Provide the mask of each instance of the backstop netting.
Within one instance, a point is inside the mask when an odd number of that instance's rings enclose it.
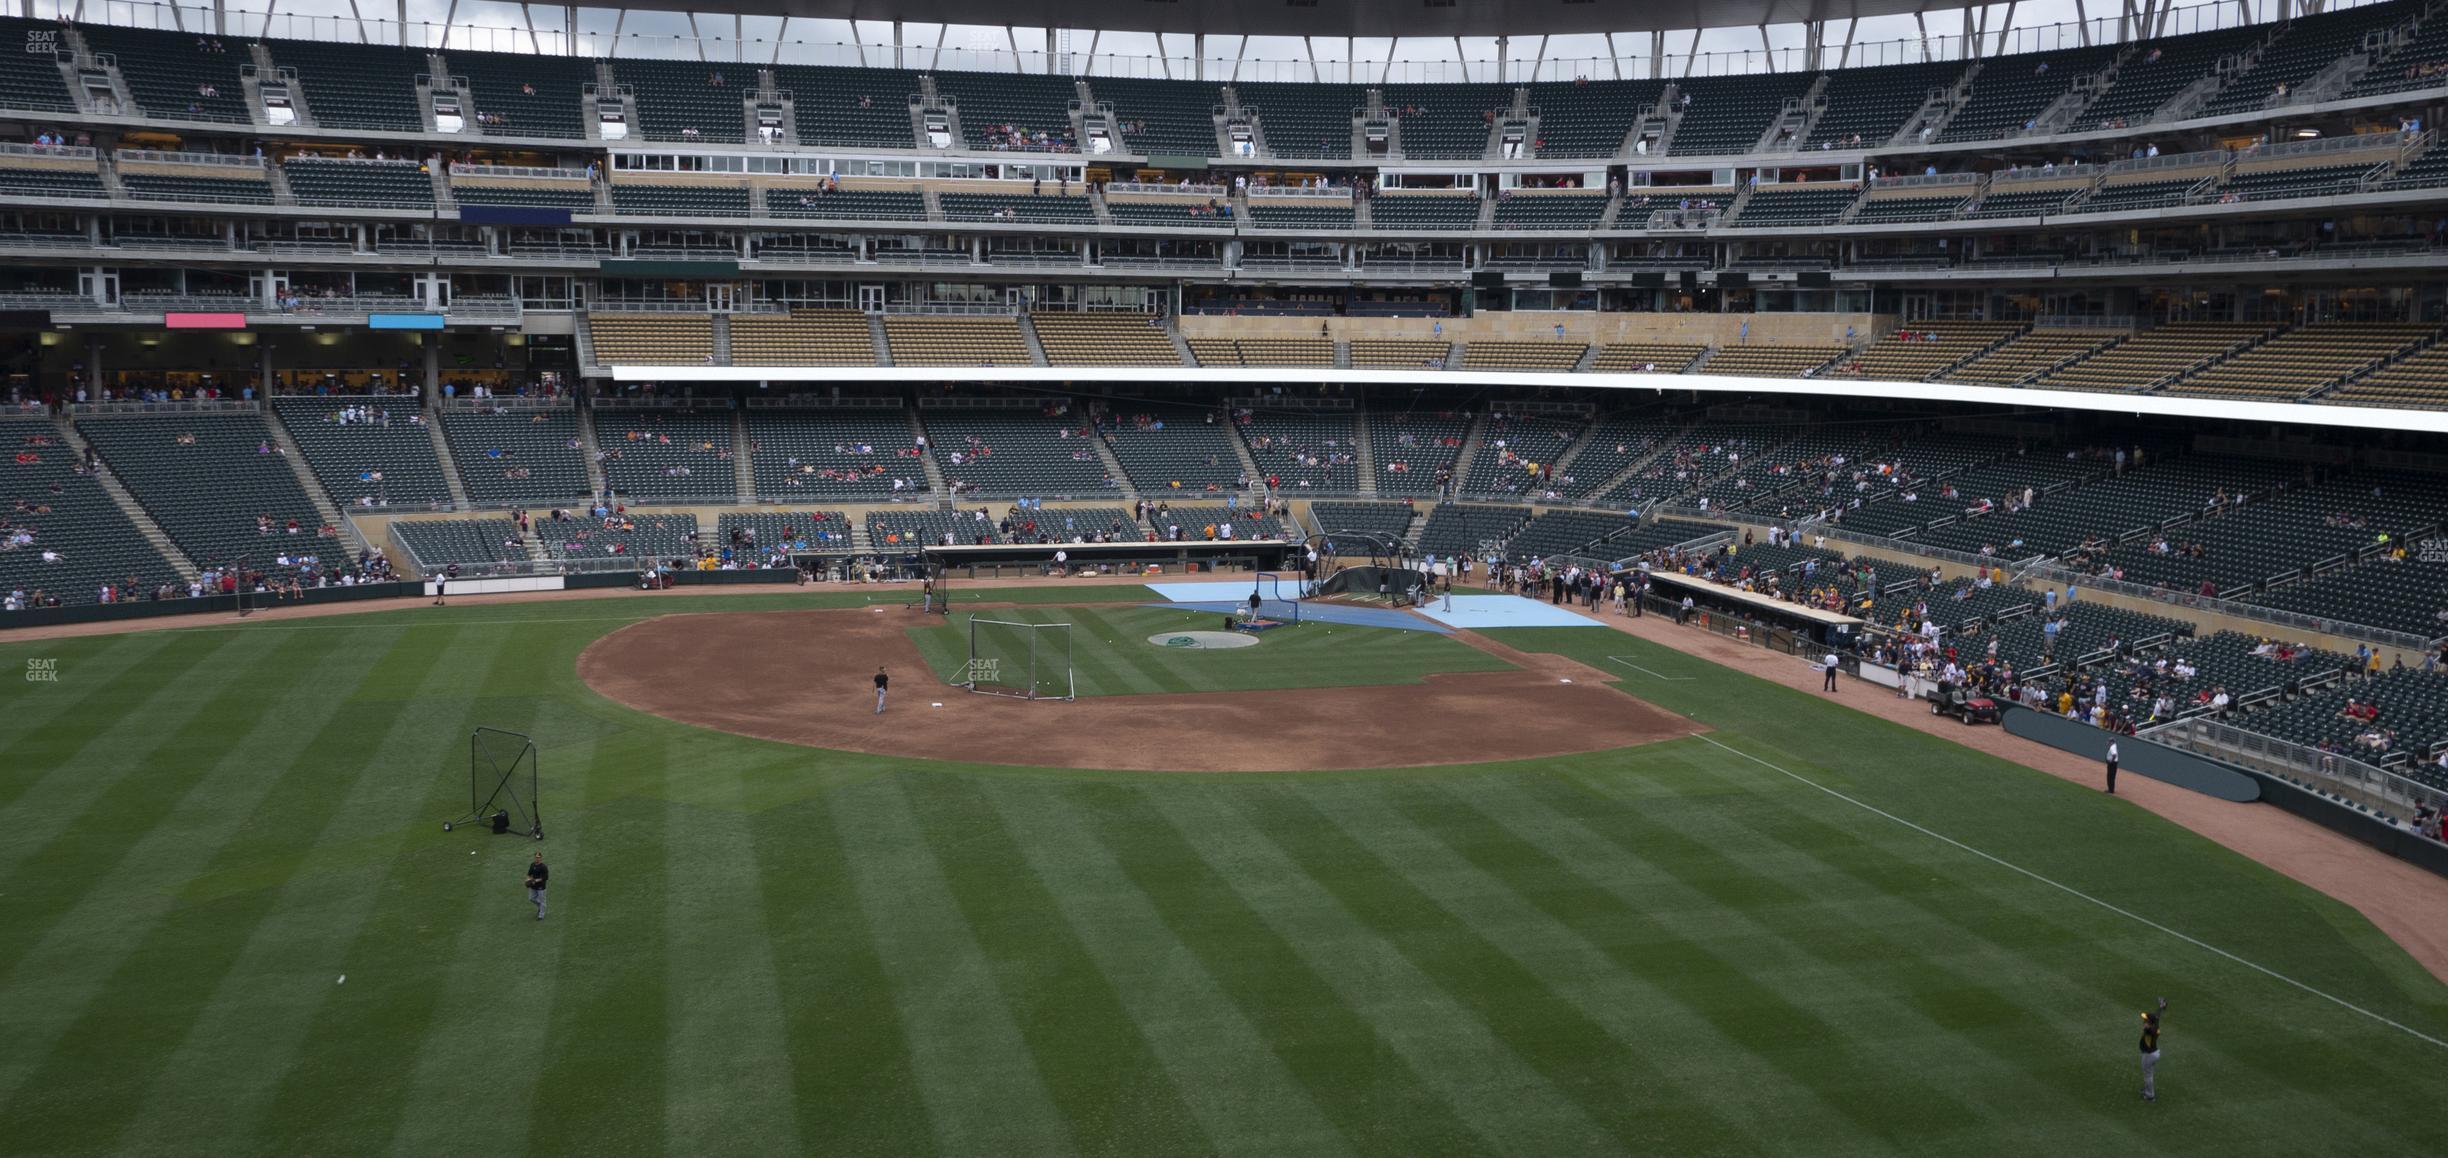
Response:
[[[974,618],[969,620],[968,655],[963,685],[973,692],[1029,699],[1073,700],[1075,693],[1070,650],[1070,623],[1029,623]]]
[[[1252,594],[1259,600],[1254,613],[1256,618],[1291,624],[1299,623],[1303,581],[1300,575],[1259,572],[1254,575]],[[1250,606],[1246,597],[1238,610],[1248,611]]]
[[[456,824],[483,824],[499,813],[507,814],[507,830],[542,840],[536,746],[527,735],[479,726],[471,735],[469,750],[469,784],[471,808],[467,816],[445,824],[446,832]]]

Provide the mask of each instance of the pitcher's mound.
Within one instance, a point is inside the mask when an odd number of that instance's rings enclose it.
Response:
[[[1191,631],[1157,633],[1148,637],[1148,643],[1161,647],[1188,649],[1222,649],[1254,646],[1259,642],[1255,635],[1237,632]]]

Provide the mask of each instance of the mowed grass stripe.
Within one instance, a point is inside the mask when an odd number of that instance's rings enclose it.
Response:
[[[430,728],[393,767],[370,768],[367,775],[403,780],[402,790],[384,794],[386,815],[366,818],[363,838],[385,847],[386,853],[358,870],[354,886],[369,900],[358,925],[339,948],[333,974],[350,976],[300,1017],[306,1028],[291,1057],[272,1077],[274,1089],[260,1118],[280,1149],[298,1153],[379,1150],[395,1133],[416,1079],[417,1053],[449,968],[454,918],[476,889],[497,898],[532,846],[525,842],[492,843],[488,833],[440,833],[438,820],[463,813],[468,806],[467,735],[478,722],[516,726],[522,720],[499,713],[491,697],[513,695],[533,673],[525,654],[539,644],[542,629],[467,630],[467,650],[446,650],[442,678],[466,694],[458,713],[425,721]],[[475,1153],[488,1138],[517,1138],[522,1121],[491,1116],[481,1137],[454,1130],[455,1148]],[[495,1114],[517,1091],[491,1091],[486,1107]],[[499,994],[486,997],[480,1011],[504,999]],[[501,1048],[519,1049],[522,1042],[497,1042]]]
[[[924,826],[893,775],[845,787],[831,797],[835,833],[841,840],[878,958],[890,979],[898,1018],[938,1151],[949,1154],[1061,1154],[1075,1151],[1074,1139],[1003,996],[974,929],[953,897]]]
[[[1123,1015],[1136,1027],[1209,1141],[1221,1152],[1260,1155],[1349,1153],[1350,1147],[1225,993],[1200,958],[1178,940],[1144,894],[1098,842],[1091,820],[1096,793],[1048,792],[1041,783],[1002,779],[978,784],[1069,928],[1111,988]],[[1132,789],[1115,784],[1110,794],[1127,795]],[[1230,1083],[1212,1080],[1218,1073],[1235,1075]]]
[[[1076,785],[1068,793],[1106,856],[1143,896],[1146,909],[1197,960],[1213,983],[1351,1148],[1362,1153],[1467,1155],[1499,1152],[1420,1079],[1398,1047],[1356,1010],[1236,891],[1233,881],[1196,851],[1174,821],[1152,803],[1145,785]]]
[[[922,827],[947,888],[974,935],[1009,1012],[1079,1150],[1089,1154],[1190,1153],[1212,1151],[1183,1098],[1092,957],[1065,923],[1059,905],[1028,864],[1006,824],[986,799],[979,778],[957,775],[906,775],[894,778]]]
[[[1838,1036],[1836,1029],[1774,1000],[1752,1007],[1741,1000],[1770,987],[1753,975],[1769,964],[1743,954],[1753,942],[1723,934],[1689,934],[1671,927],[1655,910],[1673,907],[1673,895],[1645,882],[1636,893],[1563,858],[1545,834],[1524,836],[1497,829],[1472,802],[1511,793],[1510,783],[1472,780],[1377,793],[1312,792],[1307,799],[1408,884],[1608,1034],[1618,1053],[1555,1059],[1560,1073],[1580,1064],[1617,1070],[1628,1087],[1623,1111],[1640,1119],[1653,1147],[1671,1139],[1707,1139],[1720,1153],[1764,1153],[1778,1137],[1809,1137],[1826,1146],[1869,1141],[1835,1098],[1758,1053],[1758,1027],[1729,1021],[1746,1014],[1799,1040]],[[1757,1106],[1776,1107],[1765,1119]]]
[[[1392,935],[1365,921],[1310,865],[1288,854],[1263,820],[1240,806],[1242,793],[1276,791],[1253,784],[1224,792],[1150,791],[1149,799],[1197,853],[1267,927],[1274,932],[1448,1109],[1476,1137],[1456,1142],[1457,1149],[1539,1154],[1620,1147],[1577,1099],[1555,1088],[1462,998],[1436,981],[1442,962],[1418,963]],[[1399,1083],[1388,1092],[1389,1110],[1405,1104],[1409,1093]],[[1410,1127],[1426,1131],[1436,1119],[1421,1119]]]
[[[263,815],[272,780],[236,751],[255,752],[275,767],[293,768],[312,737],[287,694],[298,686],[351,685],[376,663],[380,650],[320,649],[295,639],[267,657],[282,677],[252,686],[234,681],[191,722],[136,760],[31,863],[85,866],[91,875],[61,881],[41,899],[55,901],[24,921],[21,967],[7,988],[10,1005],[22,1000],[30,1015],[8,1027],[13,1044],[0,1080],[10,1119],[34,1136],[63,1138],[71,1148],[101,1145],[120,1123],[94,1114],[96,1106],[140,1098],[167,1049],[135,1061],[119,1056],[118,1043],[161,1036],[171,1041],[190,1020],[239,942],[222,936],[228,927],[249,927],[265,907],[259,899],[226,907],[187,905],[165,890],[208,868]],[[250,830],[255,841],[295,838],[259,823]],[[219,759],[199,758],[197,748],[227,752]],[[207,735],[240,739],[234,750]]]
[[[232,661],[270,664],[277,676],[263,683],[224,679],[211,696],[196,696],[188,689],[162,688],[145,701],[159,715],[155,726],[106,728],[114,742],[64,768],[78,781],[73,790],[44,794],[52,806],[7,818],[14,827],[0,859],[0,873],[35,887],[20,890],[6,911],[11,936],[0,942],[0,978],[5,978],[40,945],[51,928],[100,889],[119,897],[149,887],[175,887],[182,862],[173,857],[156,866],[150,856],[130,862],[132,852],[147,840],[165,841],[156,848],[183,849],[182,835],[155,831],[198,781],[222,760],[243,764],[253,757],[241,739],[278,746],[278,736],[253,737],[250,732],[279,706],[283,692],[303,684],[321,647],[311,640],[294,639],[236,648]],[[139,917],[151,904],[128,897],[134,903],[118,911],[124,917]]]
[[[1442,798],[1416,802],[1409,809],[1425,828],[1458,829],[1458,822],[1434,814],[1449,807],[1477,834],[1487,825],[1504,834],[1481,845],[1490,857],[1537,838],[1553,858],[1549,869],[1595,879],[1624,867],[1668,875],[1674,884],[1651,890],[1694,896],[1702,903],[1654,909],[1659,933],[1708,954],[1708,937],[1757,946],[1749,956],[1715,971],[1684,974],[1689,962],[1664,961],[1676,986],[1705,986],[1722,971],[1743,975],[1717,991],[1716,1017],[1762,1016],[1781,1023],[1769,1032],[1803,1036],[1783,1047],[1746,1039],[1753,1053],[1782,1071],[1826,1071],[1837,1087],[1814,1090],[1824,1106],[1850,1117],[1906,1124],[1913,1138],[2004,1138],[2078,1106],[2084,1092],[2042,1068],[2053,1054],[2034,1045],[2063,1045],[2035,1012],[1996,987],[1933,962],[1945,941],[1916,921],[1878,927],[1859,918],[1857,892],[1811,897],[1801,887],[1823,876],[1744,841],[1693,836],[1683,827],[1720,808],[1645,798],[1638,808],[1548,781],[1513,796],[1485,798],[1487,808]],[[2015,1026],[2020,1054],[2000,1052],[1994,1038],[1966,1043],[1994,1064],[1914,1074],[1920,1043],[1966,1030],[1974,1019]],[[1769,1006],[1753,1005],[1752,983],[1770,989]],[[1789,1023],[1774,1007],[1788,1004],[1802,1011]],[[1909,1141],[1871,1131],[1883,1147]],[[1814,1026],[1833,1046],[1812,1041]]]
[[[236,636],[162,636],[141,650],[141,662],[112,678],[100,674],[83,684],[25,685],[10,698],[11,715],[18,704],[37,701],[52,707],[27,713],[30,718],[48,715],[44,725],[6,744],[7,764],[0,771],[0,831],[9,831],[12,840],[0,843],[0,879],[17,871],[13,857],[33,851],[42,842],[41,820],[64,821],[76,808],[76,794],[99,792],[108,781],[89,775],[90,764],[124,766],[162,730],[179,726],[203,708],[206,698],[185,684],[190,675],[209,662],[218,670],[235,670],[225,655],[252,657],[271,647],[270,640],[235,648]]]
[[[2198,1082],[2227,1104],[2294,1105],[2304,1114],[2328,1117],[2349,1106],[2357,1112],[2337,1116],[2341,1144],[2389,1151],[2421,1146],[2434,1125],[2409,1107],[2373,1104],[2358,1094],[2383,1085],[2395,1065],[2437,1064],[2436,1051],[2372,1024],[2340,1022],[2333,1007],[2149,930],[2063,898],[2052,890],[2001,888],[1994,878],[2002,871],[1965,857],[1963,865],[1935,869],[1860,831],[1814,816],[1819,797],[1746,782],[1742,769],[1719,772],[1723,781],[1762,805],[1740,813],[1752,839],[1796,850],[1896,906],[1908,907],[1944,927],[1947,941],[1993,947],[2020,964],[2016,975],[2025,989],[2116,1020],[2115,1039],[2133,1036],[2133,1013],[2156,995],[2177,994],[2186,1005],[2183,1025],[2171,1013],[2169,1044],[2180,1028]],[[2229,1115],[2209,1115],[2193,1127],[2203,1142],[2249,1150],[2262,1143],[2263,1130]],[[1974,880],[1981,894],[1958,904],[1927,884],[1934,870]],[[2095,1096],[2111,1084],[2092,1067],[2076,1067]],[[2138,1073],[2119,1065],[2113,1087],[2138,1087]],[[2272,1005],[2299,1007],[2299,1015],[2281,1023],[2268,1015]],[[2212,974],[2233,977],[2231,983],[2209,984]],[[2307,1038],[2301,1025],[2324,1025]],[[1903,839],[1927,839],[1898,828]]]
[[[434,833],[403,851],[412,859],[400,902],[422,912],[439,969],[422,969],[401,980],[415,991],[402,997],[421,1006],[421,1016],[400,1023],[415,1039],[402,1052],[412,1059],[385,1104],[391,1118],[374,1131],[398,1155],[419,1155],[468,1146],[462,1126],[472,1110],[482,1110],[488,1127],[484,1141],[504,1153],[529,1152],[540,1103],[566,1093],[545,1083],[562,967],[576,911],[584,911],[597,828],[579,820],[591,780],[610,775],[618,754],[600,744],[557,749],[539,788],[549,828],[542,848],[524,839],[466,832]],[[468,724],[532,734],[546,705],[529,694],[571,663],[563,628],[514,628],[511,645],[483,674],[482,691]],[[555,868],[551,899],[559,920],[536,922],[521,885],[526,865],[541,850]],[[456,736],[448,779],[465,783],[467,729]],[[464,838],[475,840],[478,857],[459,857]],[[599,862],[618,867],[624,858],[614,849]],[[440,815],[458,814],[466,805],[454,803]],[[418,861],[437,871],[416,874]],[[621,919],[596,910],[594,919]]]
[[[1133,622],[1086,608],[1067,609],[1074,622],[1073,656],[1083,676],[1083,694],[1108,695],[1147,693],[1179,693],[1212,690],[1214,680],[1202,677],[1198,670],[1166,664],[1164,654],[1144,640],[1150,632],[1144,620]]]
[[[306,1043],[317,1010],[341,988],[335,982],[350,942],[378,902],[379,873],[370,867],[340,867],[373,823],[397,823],[406,778],[398,770],[422,765],[432,723],[409,709],[416,695],[376,695],[390,687],[438,694],[460,683],[460,673],[442,659],[460,659],[460,632],[398,632],[396,641],[342,704],[290,773],[274,794],[311,800],[290,825],[267,825],[267,839],[226,876],[251,882],[229,896],[255,896],[269,907],[235,944],[235,956],[120,1136],[120,1147],[177,1134],[243,1139],[259,1130],[287,1061]],[[219,913],[229,907],[222,895],[197,911]],[[303,836],[305,847],[285,847]]]
[[[1242,804],[1281,848],[1342,902],[1356,919],[1382,936],[1484,1024],[1555,1089],[1575,1102],[1622,1147],[1638,1149],[1656,1145],[1671,1130],[1733,1135],[1735,1124],[1703,1106],[1686,1110],[1695,1119],[1678,1122],[1666,1116],[1641,1083],[1648,1068],[1640,1055],[1499,947],[1474,930],[1312,802],[1306,793],[1288,789],[1245,794]]]
[[[122,634],[0,647],[0,751],[18,753],[38,738],[60,736],[60,723],[67,723],[71,734],[82,730],[62,718],[100,697],[120,697],[134,672],[150,668],[178,642],[169,634]],[[19,779],[20,768],[0,769],[0,808],[31,786],[31,779]],[[32,660],[52,663],[50,680],[29,679]]]
[[[668,863],[675,826],[685,811],[659,798],[627,797],[591,804],[585,812],[586,845],[553,870],[550,919],[561,923],[562,944],[531,1108],[530,1135],[577,1154],[668,1153],[666,1069],[672,1000],[669,987],[670,875],[648,867]],[[674,752],[667,730],[658,729],[639,749],[643,767],[669,768]],[[529,914],[496,910],[495,921],[531,923]],[[513,879],[500,895],[503,909],[520,898]],[[580,778],[590,777],[595,764],[588,763]]]
[[[803,756],[737,750],[700,762],[697,773],[727,799],[707,806],[666,805],[677,838],[665,840],[664,926],[684,932],[666,937],[662,964],[668,1012],[664,1042],[664,1153],[805,1153],[792,1105],[794,1086],[785,1020],[775,1015],[783,1003],[770,920],[744,800],[746,779],[787,774],[808,763]],[[752,755],[766,758],[750,767]]]
[[[773,1012],[787,1052],[787,1067],[801,1153],[828,1155],[926,1155],[938,1151],[903,1025],[901,987],[908,979],[885,965],[873,930],[891,917],[867,911],[836,812],[838,788],[799,803],[766,809],[748,818],[756,893],[779,990]]]

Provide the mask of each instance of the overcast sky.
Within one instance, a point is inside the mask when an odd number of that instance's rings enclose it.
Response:
[[[619,20],[621,55],[696,56],[701,52],[713,59],[771,60],[779,36],[782,59],[815,63],[858,63],[852,44],[866,44],[868,64],[888,65],[892,26],[881,22],[791,20],[785,33],[780,18],[745,18],[735,47],[732,17],[701,16],[694,30],[684,13],[634,12]],[[1008,40],[1004,28],[904,24],[905,63],[912,67],[1009,68]],[[1459,58],[1473,62],[1472,79],[1496,79],[1485,65],[1496,56],[1493,40],[1405,40],[1361,39],[1350,45],[1349,56],[1369,62],[1432,62],[1443,66],[1414,79],[1459,79],[1450,64]],[[461,0],[452,19],[450,46],[515,51],[528,47],[520,5],[489,0]],[[1167,75],[1154,59],[1169,54],[1174,75],[1187,76],[1188,36],[1157,37],[1146,33],[1107,32],[1096,38],[1097,70]],[[2023,0],[2013,6],[2007,52],[2073,46],[2076,0]],[[278,0],[272,35],[357,39],[348,0]],[[1853,32],[1855,65],[1919,59],[1918,29],[1912,16],[1865,19]],[[1611,75],[1605,39],[1593,34],[1549,38],[1539,80]],[[119,23],[168,24],[167,8],[122,0],[88,0],[85,17]],[[1710,54],[1756,53],[1762,46],[1759,29],[1739,27],[1703,31],[1697,49]],[[1298,38],[1251,38],[1240,54],[1245,61],[1300,62],[1306,54]],[[2239,6],[2234,2],[2179,9],[2171,32],[2236,21]],[[578,21],[584,50],[601,52],[618,16],[613,10],[581,8]],[[562,8],[541,3],[529,10],[547,51],[558,50],[548,35],[562,30]],[[1244,65],[1242,79],[1308,79],[1306,64]],[[1636,74],[1649,49],[1646,34],[1617,36],[1627,76]],[[1032,72],[1043,69],[1044,30],[1018,29],[1016,38]],[[410,22],[441,24],[450,0],[408,0]],[[1536,36],[1511,44],[1512,79],[1521,80],[1541,47]],[[1963,30],[1960,9],[1929,16],[1928,33],[1951,41]],[[1790,53],[1803,43],[1800,25],[1768,28],[1769,47]],[[1991,5],[1985,52],[1994,52],[2010,6]],[[1057,50],[1085,54],[1092,40],[1087,30],[1058,35]],[[267,0],[228,0],[229,11],[254,13],[245,30],[258,28]],[[368,19],[394,17],[398,0],[358,0]],[[2259,21],[2274,18],[2284,0],[2244,0]],[[1316,42],[1317,57],[1337,61],[1348,54],[1343,40]],[[1667,53],[1679,57],[1693,51],[1689,32],[1668,34]],[[1211,60],[1231,57],[1239,41],[1212,37],[1207,47]],[[2117,0],[2085,0],[2095,21],[2115,17]],[[209,26],[209,4],[185,6],[187,27]],[[1750,71],[1731,57],[1717,59],[1710,71]],[[74,5],[74,0],[39,0],[37,13]],[[1847,29],[1841,21],[1830,24],[1829,41],[1842,42]],[[943,56],[934,58],[940,33]]]

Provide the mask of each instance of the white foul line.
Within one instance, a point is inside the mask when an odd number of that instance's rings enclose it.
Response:
[[[1975,856],[2185,942],[2438,1047],[2448,1050],[2448,1042],[2427,1034],[2123,908],[2005,860],[1814,781],[1750,753],[1731,747],[1704,734],[1694,738],[1763,766],[1828,795],[1936,839]]]
[[[1662,680],[1675,681],[1689,681],[1695,677],[1672,676],[1657,672],[1618,656],[1608,656],[1609,661],[1618,663]]]

